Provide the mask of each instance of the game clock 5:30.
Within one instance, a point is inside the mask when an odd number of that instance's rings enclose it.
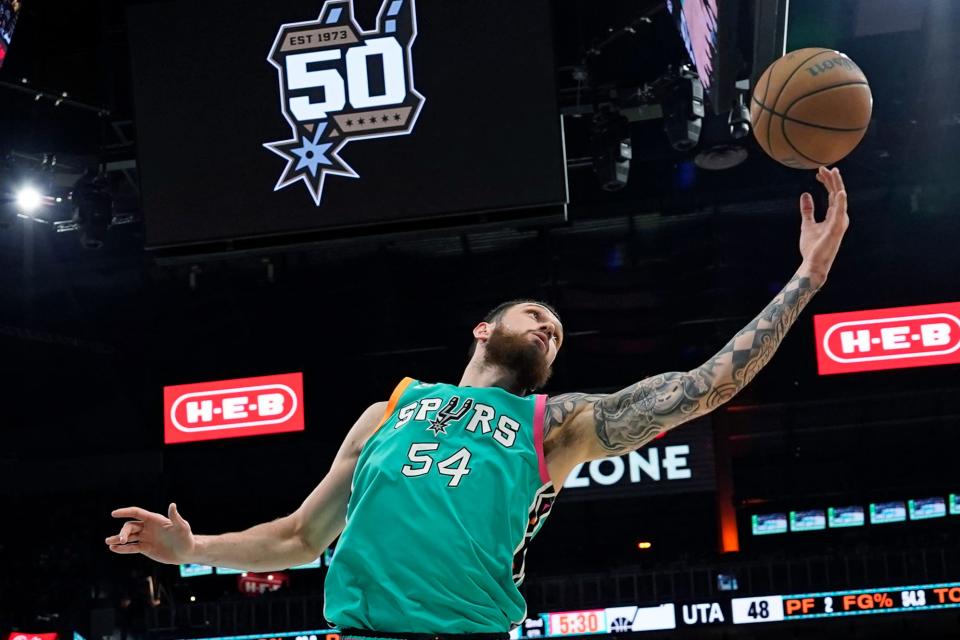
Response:
[[[590,610],[586,611],[563,612],[550,614],[549,625],[549,635],[567,635],[593,633],[601,633],[606,631],[604,622],[605,614],[604,610]]]

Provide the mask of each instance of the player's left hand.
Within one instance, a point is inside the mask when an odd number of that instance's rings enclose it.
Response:
[[[820,167],[816,179],[824,185],[828,193],[828,208],[823,222],[817,222],[814,213],[814,202],[810,193],[802,193],[800,201],[800,209],[802,220],[799,246],[803,261],[801,272],[811,279],[811,283],[818,288],[824,283],[839,249],[843,237],[849,225],[849,217],[847,211],[847,194],[839,170],[835,168],[829,171],[826,167]]]

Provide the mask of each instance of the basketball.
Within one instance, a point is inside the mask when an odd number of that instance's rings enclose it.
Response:
[[[754,88],[751,104],[751,120],[756,140],[768,155],[786,166],[799,169],[814,169],[823,165],[832,165],[847,156],[861,141],[867,129],[872,114],[872,96],[867,79],[859,67],[846,55],[834,50],[819,48],[805,48],[791,52],[772,63],[760,77]]]

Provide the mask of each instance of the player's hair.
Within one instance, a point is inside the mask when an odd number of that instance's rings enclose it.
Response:
[[[522,304],[535,304],[543,307],[550,311],[558,320],[562,322],[558,313],[553,306],[545,302],[533,299],[523,298],[516,299],[501,303],[487,313],[483,318],[483,322],[491,323],[499,321],[506,311],[514,306]],[[468,360],[472,359],[476,349],[477,343],[476,338],[471,344],[468,350]]]

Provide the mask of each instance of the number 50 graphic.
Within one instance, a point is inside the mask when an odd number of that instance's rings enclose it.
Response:
[[[288,55],[285,60],[286,79],[288,92],[304,89],[321,89],[323,98],[314,103],[309,95],[299,95],[288,98],[289,110],[299,123],[326,119],[328,112],[342,112],[347,104],[353,109],[365,109],[377,107],[402,105],[407,96],[406,77],[403,62],[403,50],[394,38],[377,38],[347,49],[345,57],[347,84],[338,70],[331,68],[314,71],[309,70],[314,63],[340,59],[342,53],[339,49]],[[378,95],[372,95],[368,73],[369,58],[379,56],[385,82],[385,91]]]
[[[288,162],[275,187],[275,192],[298,181],[304,181],[316,205],[320,205],[326,174],[356,178],[360,177],[339,155],[340,149],[354,140],[406,135],[412,131],[425,98],[415,89],[411,49],[417,33],[415,0],[383,0],[374,30],[362,31],[356,24],[353,13],[353,0],[327,0],[317,20],[281,25],[268,60],[278,70],[281,111],[293,130],[293,138],[263,145]]]

